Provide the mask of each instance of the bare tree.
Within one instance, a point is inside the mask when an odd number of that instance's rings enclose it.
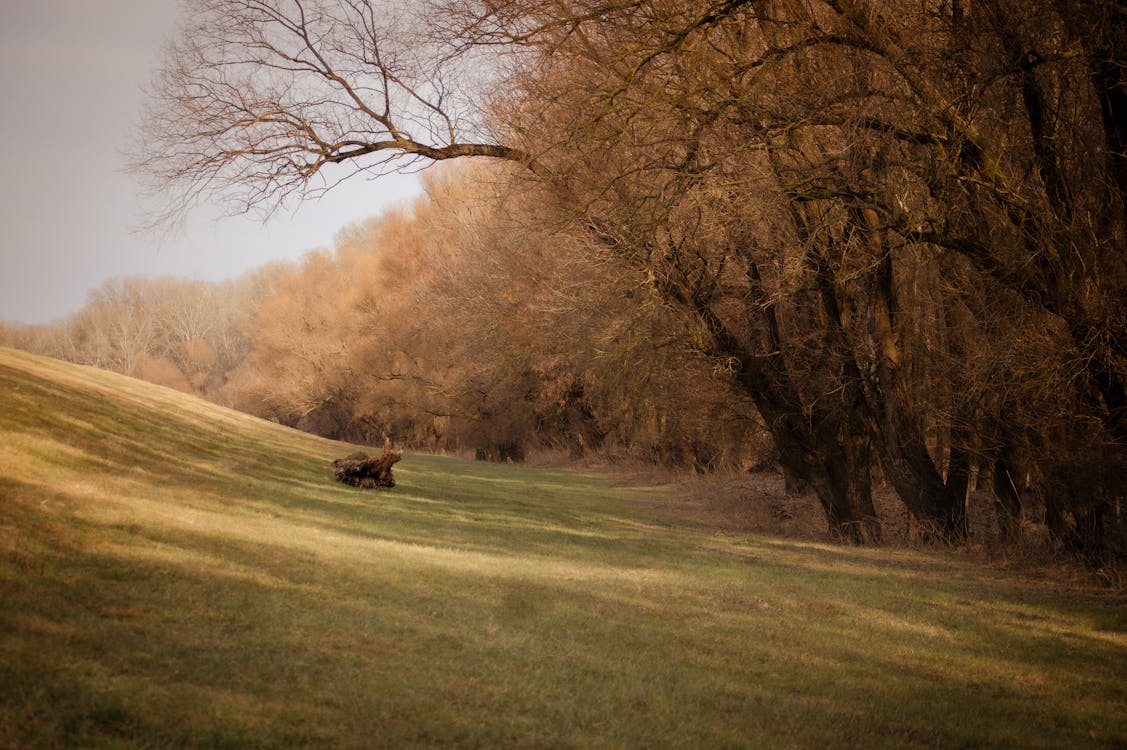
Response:
[[[961,358],[952,315],[954,297],[911,299],[907,279],[930,272],[993,288],[1061,324],[1056,346],[1076,364],[1065,408],[1085,425],[1069,434],[1089,437],[1092,457],[1120,467],[1127,435],[1127,349],[1124,183],[1124,25],[1113,2],[985,0],[976,4],[874,0],[503,0],[434,0],[393,18],[381,4],[359,0],[215,1],[192,3],[194,15],[158,79],[138,166],[172,197],[168,212],[177,216],[202,197],[227,196],[234,211],[262,209],[333,183],[332,164],[377,171],[460,156],[488,156],[521,163],[586,237],[589,250],[633,265],[662,303],[679,312],[702,351],[729,368],[767,422],[788,468],[816,488],[834,534],[863,542],[880,536],[870,497],[869,470],[877,458],[908,509],[950,539],[962,533],[972,450],[1003,458],[1008,448],[984,439],[1011,433],[971,410],[928,369],[941,356]],[[1075,479],[1058,463],[1059,537],[1071,546],[1100,545],[1110,501],[1124,490],[1109,473],[1088,478],[1098,490],[1081,498]]]
[[[466,59],[424,35],[419,4],[394,4],[370,0],[191,0],[185,3],[185,21],[153,82],[133,166],[164,206],[153,223],[177,220],[201,200],[221,202],[233,213],[270,212],[291,196],[308,197],[359,171],[377,174],[414,167],[417,162],[478,155],[527,161],[522,152],[490,140],[477,117],[475,78],[482,77]]]

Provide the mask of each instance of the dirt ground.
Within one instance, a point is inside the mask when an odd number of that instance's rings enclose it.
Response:
[[[954,549],[922,541],[910,522],[908,513],[889,485],[877,485],[873,491],[874,506],[882,525],[882,546],[918,549],[936,549],[994,567],[1016,570],[1035,577],[1049,579],[1069,586],[1110,588],[1121,591],[1127,590],[1127,567],[1122,563],[1092,567],[1066,555],[1054,546],[1044,522],[1044,506],[1033,497],[1025,509],[1021,537],[1017,542],[1003,543],[992,493],[979,490],[972,493],[968,503],[968,542],[965,547]],[[683,477],[678,481],[698,516],[725,533],[764,533],[781,538],[827,542],[831,541],[817,497],[810,491],[798,496],[787,496],[783,476],[780,472],[766,471],[754,473]]]
[[[817,495],[810,490],[800,495],[787,495],[782,470],[718,473],[705,475],[641,465],[621,458],[614,460],[595,455],[577,462],[572,456],[542,452],[530,462],[536,465],[573,468],[619,476],[631,484],[677,486],[682,500],[673,510],[690,514],[696,520],[714,526],[718,533],[755,533],[786,539],[832,543]],[[1072,589],[1127,592],[1127,561],[1093,565],[1062,552],[1053,542],[1046,527],[1044,502],[1033,493],[1025,496],[1020,538],[1015,542],[1003,542],[993,493],[976,489],[968,498],[968,540],[965,546],[954,548],[921,539],[891,486],[875,478],[873,490],[874,507],[882,525],[882,546],[893,548],[929,549],[1000,570],[1020,571],[1023,575]]]

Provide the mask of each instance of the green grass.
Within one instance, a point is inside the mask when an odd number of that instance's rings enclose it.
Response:
[[[606,477],[409,455],[395,469],[400,485],[390,492],[359,491],[333,482],[329,460],[353,450],[125,378],[0,349],[0,747],[355,748],[388,747],[1127,748],[1127,613],[1120,598],[1072,593],[939,554],[837,547],[715,533],[692,516],[670,489],[627,487]]]

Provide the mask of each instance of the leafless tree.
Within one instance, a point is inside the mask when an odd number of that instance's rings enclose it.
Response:
[[[1120,466],[1127,437],[1127,271],[1124,259],[1127,96],[1124,81],[1125,23],[1111,0],[983,0],[973,4],[890,0],[432,0],[393,16],[383,4],[354,0],[191,2],[193,15],[156,84],[138,165],[171,200],[167,211],[177,216],[199,199],[225,196],[234,211],[265,209],[333,183],[335,165],[377,171],[462,156],[489,156],[518,163],[585,235],[590,254],[613,256],[642,273],[655,297],[681,314],[701,351],[731,370],[774,434],[785,466],[816,489],[835,535],[860,541],[880,538],[870,498],[869,469],[877,460],[912,514],[949,539],[961,536],[973,451],[1003,461],[1007,435],[936,378],[935,362],[962,358],[957,323],[959,280],[992,287],[1026,311],[1060,323],[1054,346],[1071,355],[1074,374],[1058,424],[1072,414],[1096,459]],[[1051,471],[1060,493],[1056,533],[1066,544],[1099,546],[1120,483],[1107,473],[1086,478],[1096,489],[1084,498],[1059,461]],[[930,274],[952,285],[950,295],[913,297],[911,280]],[[1040,357],[1040,350],[1014,337],[1004,343]],[[987,387],[981,404],[1000,399]]]
[[[478,113],[476,97],[482,75],[465,55],[452,55],[450,47],[426,37],[421,4],[395,4],[370,0],[191,0],[184,5],[184,23],[152,85],[133,164],[164,207],[154,215],[155,224],[179,219],[201,200],[221,202],[233,213],[260,211],[268,214],[289,197],[313,195],[360,171],[376,174],[415,168],[419,161],[481,155],[525,161],[525,154],[489,139]]]

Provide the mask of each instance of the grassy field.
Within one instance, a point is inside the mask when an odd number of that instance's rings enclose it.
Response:
[[[716,533],[693,517],[670,489],[627,486],[604,477],[409,455],[396,468],[399,487],[379,494],[335,484],[328,461],[353,450],[129,379],[0,349],[0,747],[380,748],[384,747],[1127,748],[1127,611],[1121,598],[1068,592],[937,554],[837,547]]]

